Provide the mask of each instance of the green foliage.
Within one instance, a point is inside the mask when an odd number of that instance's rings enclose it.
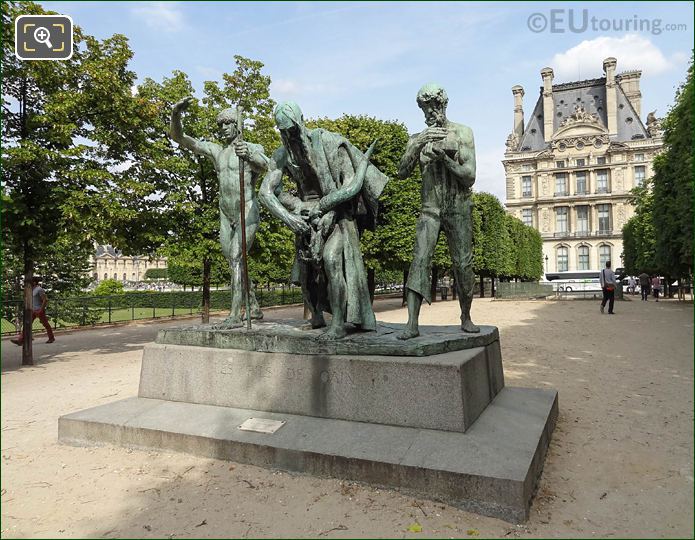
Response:
[[[489,277],[513,275],[514,262],[509,233],[506,223],[506,213],[498,199],[493,195],[483,192],[473,194],[474,199],[473,220],[473,247],[474,269],[477,275]]]
[[[167,268],[151,268],[146,270],[144,277],[146,279],[168,279],[168,272]]]
[[[651,274],[660,272],[656,257],[656,239],[653,215],[654,196],[652,190],[647,186],[635,187],[632,192],[636,210],[635,215],[627,221],[622,230],[623,238],[623,263],[626,273],[630,275],[637,275],[643,272]]]
[[[682,277],[692,275],[693,253],[693,104],[695,98],[693,84],[693,63],[691,59],[686,81],[679,89],[676,95],[674,104],[663,122],[664,151],[654,159],[653,196],[653,205],[651,210],[655,232],[655,258],[660,271],[667,275]]]
[[[524,225],[519,219],[507,214],[505,218],[509,241],[509,248],[511,255],[508,262],[511,264],[504,274],[508,278],[519,278],[523,280],[538,280],[541,276],[543,272],[542,257],[542,241],[539,233],[534,228]]]
[[[3,268],[3,287],[12,290],[23,273],[33,271],[42,274],[46,283],[62,291],[76,290],[83,286],[92,241],[105,231],[110,231],[114,219],[123,219],[124,207],[116,203],[120,193],[129,189],[115,166],[125,161],[140,136],[141,128],[138,100],[130,93],[136,75],[127,68],[132,53],[124,36],[117,34],[100,41],[88,35],[77,25],[74,30],[74,54],[70,60],[55,62],[22,62],[14,56],[14,20],[20,14],[49,14],[34,2],[2,2],[2,91],[3,113],[2,140],[2,201],[4,212],[4,225],[2,229],[3,256],[12,251]]]
[[[108,296],[112,295],[123,294],[124,290],[123,287],[123,283],[117,280],[113,279],[107,279],[100,282],[97,286],[94,291],[94,295],[99,296]]]
[[[692,275],[693,211],[693,103],[695,97],[693,90],[693,63],[691,59],[686,81],[677,92],[674,104],[662,124],[664,145],[663,152],[654,159],[654,175],[644,187],[638,187],[632,190],[635,214],[623,227],[623,263],[628,274],[657,273],[680,278]]]

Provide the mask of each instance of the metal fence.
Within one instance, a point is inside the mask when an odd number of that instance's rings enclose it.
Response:
[[[64,298],[50,297],[47,307],[47,316],[52,326],[56,329],[107,324],[130,321],[188,316],[202,313],[202,293],[198,291],[172,291],[170,292],[127,292],[119,295]],[[300,287],[284,285],[271,288],[256,288],[254,292],[260,307],[296,304],[303,302]],[[23,300],[2,301],[1,335],[16,334],[21,327]],[[231,290],[211,290],[210,299],[210,311],[229,310]],[[380,288],[376,290],[376,296],[393,293],[396,289]],[[37,332],[44,329],[37,318],[32,325]]]

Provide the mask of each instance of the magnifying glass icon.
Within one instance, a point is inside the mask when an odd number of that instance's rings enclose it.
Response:
[[[34,37],[37,42],[47,45],[48,48],[51,49],[53,48],[50,40],[50,32],[44,27],[38,27],[34,32]]]

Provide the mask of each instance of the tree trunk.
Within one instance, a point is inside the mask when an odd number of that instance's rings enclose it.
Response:
[[[22,365],[34,365],[32,344],[33,336],[32,328],[33,326],[33,289],[32,285],[33,271],[33,262],[28,252],[29,249],[28,242],[24,241],[25,250],[24,259],[24,298],[23,321]]]
[[[430,294],[431,292],[431,300],[433,303],[436,302],[437,294],[438,269],[437,265],[432,265],[432,272],[431,289]]]
[[[495,296],[495,279],[494,275],[491,279],[491,297],[494,298]]]
[[[483,275],[480,275],[480,289],[479,293],[480,298],[484,298],[485,297],[484,288],[484,279]]]
[[[407,295],[406,284],[408,279],[409,273],[409,269],[404,269],[403,274],[403,279],[402,300],[402,306],[405,306],[407,303]]]
[[[375,270],[372,268],[367,268],[367,280],[370,298],[370,302],[373,303],[374,299],[375,291]]]
[[[202,309],[202,324],[209,324],[210,306],[210,285],[211,263],[209,259],[205,258],[203,261],[203,285],[202,290],[203,294]]]
[[[455,277],[452,277],[451,284],[452,300],[456,300],[458,296],[457,291],[457,285]],[[455,275],[452,270],[452,275],[456,276]]]

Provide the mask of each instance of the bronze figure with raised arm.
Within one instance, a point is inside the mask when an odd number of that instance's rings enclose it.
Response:
[[[230,314],[220,326],[222,328],[233,328],[242,326],[241,308],[245,293],[243,285],[241,226],[240,221],[240,162],[244,167],[244,183],[247,249],[251,249],[260,220],[259,208],[255,192],[255,185],[261,174],[266,170],[269,160],[264,154],[262,146],[245,142],[241,139],[237,125],[237,110],[230,108],[221,111],[217,117],[220,139],[226,142],[226,146],[211,142],[195,139],[184,133],[181,118],[182,111],[186,110],[195,99],[188,96],[174,106],[171,116],[171,138],[180,145],[196,154],[209,157],[219,178],[220,240],[223,253],[230,265],[232,294]],[[263,317],[250,284],[250,302],[252,319],[259,319]]]

